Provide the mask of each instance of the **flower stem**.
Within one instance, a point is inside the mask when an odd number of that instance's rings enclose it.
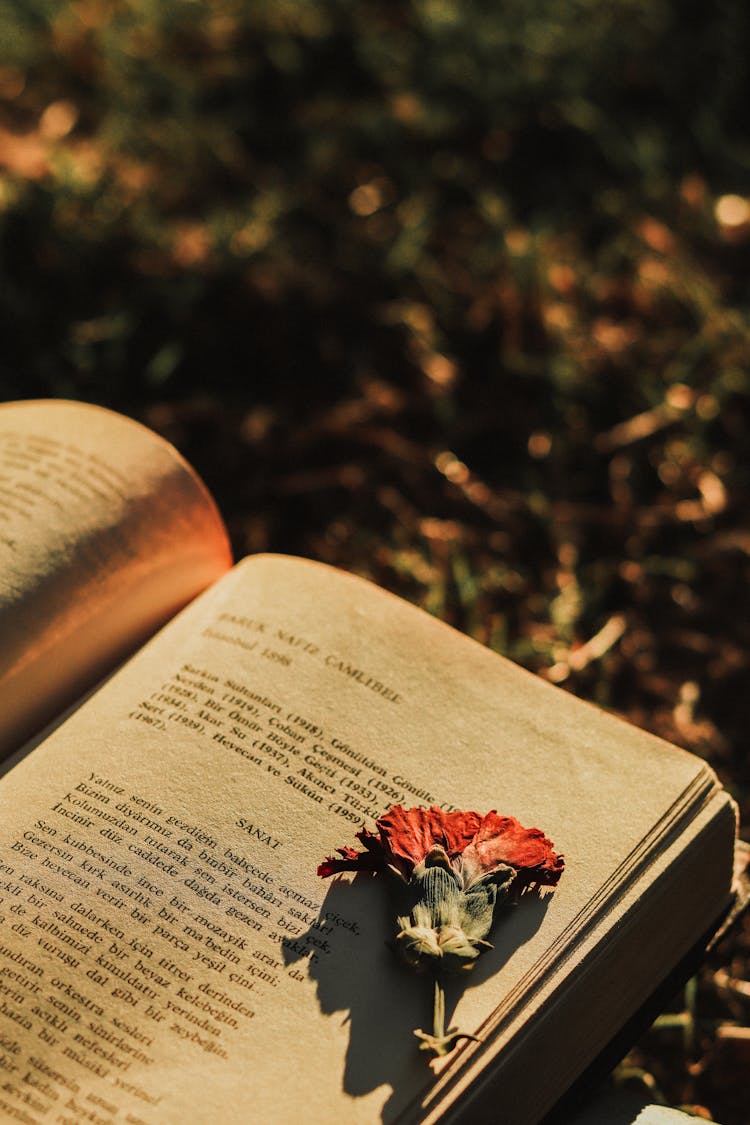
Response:
[[[442,982],[441,977],[436,975],[434,983],[433,1033],[436,1040],[442,1040],[445,1035],[445,991]]]
[[[433,1030],[432,1035],[421,1030],[416,1030],[414,1034],[420,1039],[420,1050],[430,1051],[438,1057],[448,1055],[460,1040],[464,1039],[468,1040],[481,1041],[477,1036],[461,1032],[456,1027],[445,1031],[445,991],[442,978],[438,973],[434,979],[433,1020]]]

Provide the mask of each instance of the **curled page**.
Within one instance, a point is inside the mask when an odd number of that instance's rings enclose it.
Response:
[[[140,643],[231,565],[227,534],[213,500],[196,474],[171,445],[138,423],[99,407],[60,400],[12,403],[0,406],[0,754],[9,752]]]

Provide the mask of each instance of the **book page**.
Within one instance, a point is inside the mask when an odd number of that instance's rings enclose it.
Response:
[[[5,404],[0,407],[0,754],[16,746],[228,568],[231,562],[226,534],[213,501],[193,471],[167,442],[132,420],[88,404],[47,400]]]
[[[704,764],[551,688],[414,608],[357,579],[314,563],[259,556],[239,565],[174,620],[0,785],[0,1067],[0,1112],[23,1122],[221,1123],[396,1120],[434,1081],[411,1032],[430,1023],[431,982],[400,968],[386,944],[395,934],[395,911],[386,882],[365,876],[322,882],[314,874],[320,861],[394,803],[499,811],[543,829],[567,857],[567,869],[553,896],[524,901],[495,924],[492,950],[448,997],[450,1023],[474,1030],[514,991],[519,1006],[534,1000],[534,967],[548,962],[603,887],[704,774]]]

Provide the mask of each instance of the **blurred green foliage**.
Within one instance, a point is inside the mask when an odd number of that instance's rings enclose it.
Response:
[[[381,340],[400,336],[382,325],[381,305],[394,299],[426,302],[469,375],[495,375],[498,358],[480,347],[482,333],[466,322],[472,303],[510,274],[528,299],[546,265],[555,235],[580,242],[567,251],[625,273],[638,251],[623,235],[643,209],[674,216],[681,176],[699,174],[716,190],[742,191],[750,171],[750,148],[745,122],[750,16],[740,1],[706,5],[650,0],[485,3],[430,0],[409,3],[278,0],[212,2],[107,0],[5,2],[0,17],[7,129],[26,140],[5,183],[3,320],[6,324],[6,394],[23,388],[135,401],[156,387],[202,386],[208,371],[221,387],[259,395],[266,384],[320,368],[327,378],[346,379],[355,363],[380,361]],[[536,366],[566,392],[580,365],[565,352]],[[505,236],[516,225],[533,231],[527,253],[512,253]],[[269,304],[291,332],[262,330]],[[690,218],[696,238],[710,236],[695,213]],[[682,313],[697,328],[695,294]]]
[[[0,395],[80,397],[122,409],[165,433],[195,462],[219,498],[239,554],[265,548],[311,555],[374,578],[550,678],[706,756],[738,797],[745,825],[750,824],[750,768],[745,747],[750,714],[750,534],[747,529],[750,455],[750,132],[750,8],[739,0],[700,5],[693,0],[503,0],[255,0],[0,0]],[[708,1103],[725,1125],[747,1121],[746,1094],[726,1050],[696,1033],[680,1061],[657,1045],[645,1057],[674,1103]],[[742,930],[725,953],[735,976],[750,975],[750,931]],[[706,974],[701,985],[714,1025],[727,1017]]]

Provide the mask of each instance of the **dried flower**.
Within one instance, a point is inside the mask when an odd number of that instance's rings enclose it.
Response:
[[[515,817],[498,815],[494,810],[483,816],[475,812],[445,812],[437,807],[405,809],[397,804],[376,822],[377,833],[363,828],[356,834],[364,848],[361,852],[347,846],[337,849],[339,857],[328,857],[317,869],[322,878],[344,871],[391,872],[401,882],[405,903],[399,916],[394,948],[404,962],[416,970],[431,973],[435,979],[434,1033],[416,1032],[424,1049],[445,1055],[460,1038],[472,1038],[454,1029],[444,1032],[444,1007],[443,974],[469,971],[482,951],[490,946],[486,938],[493,922],[495,908],[500,902],[517,900],[523,892],[556,885],[564,869],[564,858],[554,852],[552,843],[539,828],[524,828]]]

